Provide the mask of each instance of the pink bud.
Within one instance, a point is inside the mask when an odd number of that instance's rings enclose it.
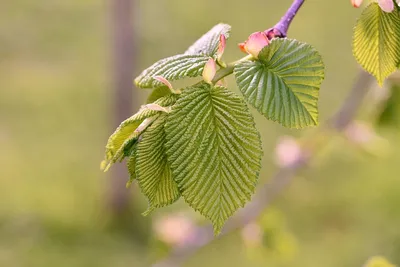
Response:
[[[243,43],[239,43],[238,46],[242,52],[247,53],[245,49],[245,42]]]
[[[218,47],[217,56],[217,60],[220,61],[224,52],[226,45],[226,38],[224,34],[221,34],[220,37],[220,41]]]
[[[364,0],[351,0],[352,5],[356,8],[360,7],[363,1]]]
[[[251,34],[248,39],[245,43],[244,48],[246,52],[256,58],[258,57],[258,55],[263,48],[269,44],[269,40],[264,32],[256,32],[252,34]]]
[[[210,58],[206,64],[205,64],[202,75],[205,82],[206,81],[207,83],[211,83],[216,73],[216,63],[214,59],[212,58]]]
[[[153,78],[167,86],[168,88],[172,90],[173,88],[171,84],[168,80],[161,76],[154,76]]]
[[[393,0],[378,0],[378,3],[382,10],[385,12],[389,13],[393,11],[394,9],[394,5]]]

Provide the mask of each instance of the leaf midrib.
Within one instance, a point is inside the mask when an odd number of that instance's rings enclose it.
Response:
[[[262,71],[267,71],[267,72],[271,71],[272,74],[277,76],[293,95],[303,108],[314,123],[315,124],[317,124],[317,122],[311,114],[309,110],[307,109],[299,98],[288,85],[283,77],[276,72],[276,73],[270,70],[277,70],[274,68],[269,68],[268,64],[264,63],[262,63],[260,67],[263,68]]]

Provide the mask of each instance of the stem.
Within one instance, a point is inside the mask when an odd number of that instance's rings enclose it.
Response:
[[[294,0],[291,6],[285,14],[277,24],[272,28],[266,31],[268,38],[271,39],[274,37],[279,38],[283,38],[287,36],[287,32],[290,25],[300,8],[306,0]],[[212,81],[213,85],[214,84],[225,77],[233,73],[235,65],[239,62],[253,59],[253,56],[247,56],[239,60],[228,64],[227,66],[218,70]]]
[[[292,21],[301,7],[305,1],[306,0],[294,0],[294,1],[291,6],[285,14],[281,19],[281,20],[272,28],[280,32],[279,33],[280,37],[286,37],[288,29]]]
[[[214,84],[225,77],[233,73],[235,65],[240,62],[253,59],[253,56],[249,55],[247,56],[242,58],[236,61],[230,63],[224,68],[219,69],[212,80],[213,85]]]

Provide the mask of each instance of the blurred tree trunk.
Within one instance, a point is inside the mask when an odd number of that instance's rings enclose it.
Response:
[[[111,30],[113,61],[113,115],[112,128],[114,129],[124,120],[132,115],[133,111],[137,109],[138,105],[137,97],[135,97],[132,83],[135,66],[136,46],[134,40],[135,28],[133,24],[133,9],[136,5],[135,0],[111,0],[110,6],[111,16]],[[125,186],[128,179],[128,173],[125,164],[115,164],[112,169],[110,180],[109,193],[109,205],[113,214],[118,217],[123,216],[130,208],[130,196],[131,192],[127,190]]]

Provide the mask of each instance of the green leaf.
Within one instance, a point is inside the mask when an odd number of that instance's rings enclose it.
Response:
[[[109,169],[112,164],[119,160],[122,160],[125,156],[129,155],[129,152],[132,147],[137,141],[141,133],[135,131],[144,120],[158,115],[162,111],[156,111],[144,108],[146,109],[141,109],[135,114],[131,117],[121,123],[120,125],[115,131],[109,138],[106,146],[105,159],[101,164],[101,168],[105,171]],[[178,96],[173,94],[160,98],[154,103],[164,107],[173,105],[177,101]]]
[[[136,87],[145,88],[153,88],[164,87],[165,85],[153,78],[156,76],[161,76],[170,81],[178,80],[187,77],[196,77],[202,75],[203,68],[209,59],[209,57],[204,55],[177,55],[170,57],[166,58],[159,61],[154,64],[141,73],[135,80]]]
[[[222,87],[214,87],[205,83],[200,83],[191,87],[184,89],[182,95],[172,109],[165,127],[167,135],[166,147],[174,178],[185,201],[193,208],[212,221],[216,235],[218,234],[226,220],[239,208],[249,201],[255,189],[261,165],[260,164],[262,154],[260,137],[253,119],[244,101],[232,92]]]
[[[236,65],[234,71],[237,83],[246,100],[267,118],[278,122],[286,127],[295,128],[300,128],[318,124],[318,106],[319,89],[324,77],[324,66],[320,54],[310,45],[293,40],[287,39],[273,39],[269,45],[263,48],[258,56],[259,59],[254,61],[242,61]]]
[[[355,26],[353,38],[353,54],[357,61],[363,68],[374,76],[375,76],[379,84],[382,85],[385,79],[396,70],[400,62],[400,14],[397,9],[391,13],[387,13],[382,10],[377,3],[372,3],[367,7],[365,8]]]
[[[198,54],[212,57],[216,54],[220,40],[220,36],[221,34],[225,35],[226,39],[228,39],[230,34],[231,26],[230,25],[219,23],[221,24],[216,25],[199,39],[191,46],[188,49],[184,54],[198,55]]]
[[[173,179],[171,170],[167,158],[164,147],[165,139],[165,135],[164,125],[168,115],[164,113],[160,115],[154,123],[147,129],[137,147],[136,156],[136,174],[139,185],[143,194],[148,198],[149,204],[149,210],[144,214],[147,214],[155,208],[162,207],[173,203],[179,198],[180,194],[176,183]]]

